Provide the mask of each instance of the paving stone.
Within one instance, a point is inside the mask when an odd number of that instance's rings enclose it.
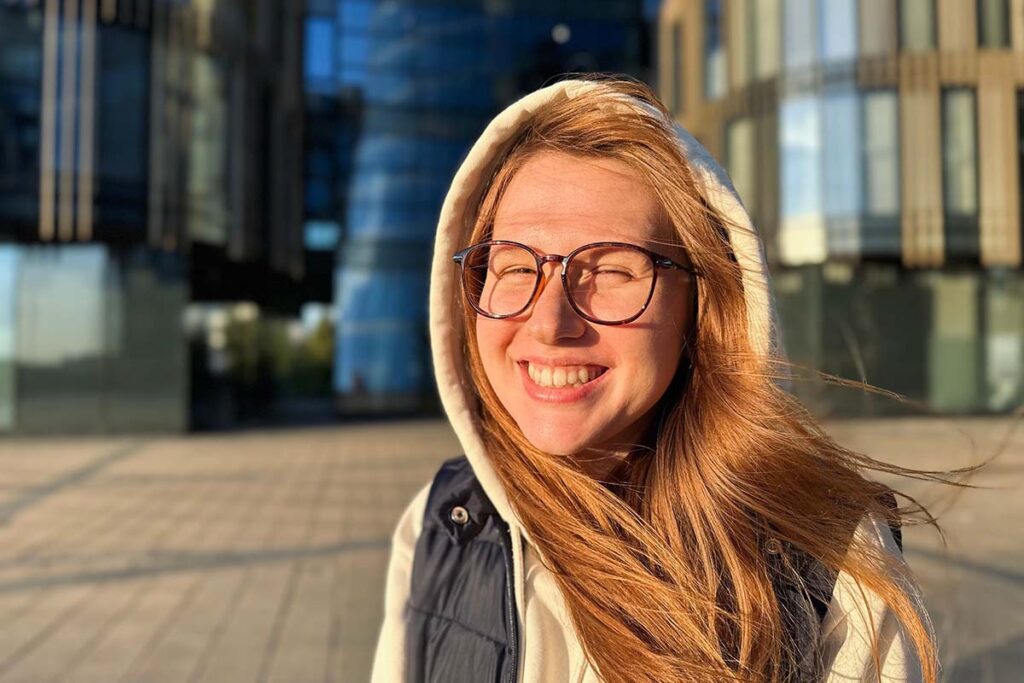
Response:
[[[327,681],[334,683],[368,680],[382,612],[388,541],[400,512],[442,461],[462,451],[445,421],[409,420],[318,428],[150,438],[27,439],[0,441],[0,509],[9,512],[0,535],[0,682],[188,682]],[[947,677],[952,683],[1016,681],[1024,662],[1024,429],[1008,435],[1010,419],[943,419],[838,420],[825,426],[841,443],[882,461],[931,469],[957,467],[980,461],[1007,439],[1006,453],[973,481],[988,488],[967,491],[954,501],[947,487],[877,474],[931,507],[948,533],[948,548],[925,526],[905,526],[906,557],[919,577],[936,626]]]

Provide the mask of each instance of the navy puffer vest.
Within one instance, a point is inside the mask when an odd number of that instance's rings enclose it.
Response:
[[[508,525],[502,520],[481,487],[465,455],[447,460],[434,477],[414,555],[406,632],[407,683],[516,683],[519,653],[519,637],[514,594],[511,539]],[[769,554],[768,561],[774,563],[772,575],[782,577],[774,587],[784,613],[799,614],[797,606],[807,604],[797,580],[786,581],[787,572],[797,572],[807,584],[820,587],[810,598],[819,619],[810,621],[795,619],[787,625],[795,642],[815,648],[819,634],[817,629],[829,606],[820,596],[830,596],[836,575],[807,557],[788,549],[786,553]],[[821,675],[810,657],[806,669],[794,673],[793,680],[814,681]],[[899,527],[892,530],[902,550]]]

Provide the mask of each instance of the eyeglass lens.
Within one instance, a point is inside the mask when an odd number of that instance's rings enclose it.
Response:
[[[586,315],[596,320],[614,322],[631,318],[640,312],[650,296],[654,281],[654,267],[648,255],[637,250],[615,246],[595,246],[580,251],[571,259],[567,272],[568,293],[573,303]],[[487,314],[499,316],[516,314],[526,308],[538,284],[537,262],[530,250],[515,245],[485,244],[473,248],[466,255],[463,266],[465,288],[473,306]]]

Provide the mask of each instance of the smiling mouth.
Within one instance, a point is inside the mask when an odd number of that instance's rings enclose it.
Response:
[[[523,361],[519,364],[525,368],[530,381],[537,386],[549,389],[563,388],[568,389],[579,388],[592,382],[607,372],[608,368],[596,365],[559,367],[535,365],[527,361]]]

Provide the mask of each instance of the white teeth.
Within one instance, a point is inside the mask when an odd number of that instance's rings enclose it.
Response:
[[[606,369],[592,366],[591,369],[579,366],[571,367],[548,367],[536,366],[528,362],[527,368],[530,378],[539,385],[547,387],[563,387],[567,385],[577,387],[599,377]]]

